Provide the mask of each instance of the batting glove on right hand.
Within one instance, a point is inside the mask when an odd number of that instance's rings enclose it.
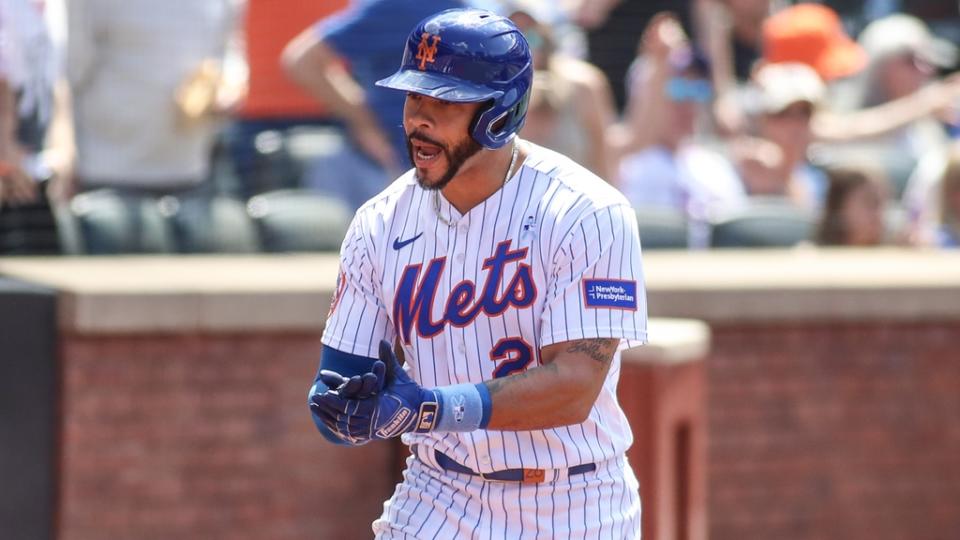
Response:
[[[439,418],[441,399],[438,392],[422,388],[408,376],[399,364],[389,343],[381,340],[378,359],[370,373],[360,376],[355,383],[354,378],[346,379],[331,371],[324,382],[337,383],[336,389],[311,396],[311,404],[325,424],[336,434],[351,444],[363,444],[371,440],[384,440],[409,432],[431,432]]]

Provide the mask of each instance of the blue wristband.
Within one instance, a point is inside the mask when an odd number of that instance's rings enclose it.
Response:
[[[482,415],[479,427],[479,429],[486,429],[489,423],[492,412],[492,401],[489,390],[485,384],[481,383],[475,385],[481,398],[482,406]]]
[[[489,420],[490,398],[485,386],[466,383],[432,389],[439,394],[441,405],[441,410],[437,424],[433,431],[448,432],[467,432],[484,428]]]

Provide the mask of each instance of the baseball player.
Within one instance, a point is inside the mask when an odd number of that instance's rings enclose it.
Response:
[[[646,341],[646,309],[639,240],[634,213],[620,192],[564,156],[520,140],[532,78],[531,55],[524,37],[508,19],[480,10],[459,9],[440,12],[422,21],[408,37],[399,71],[377,84],[407,93],[402,120],[413,168],[358,210],[342,247],[340,275],[324,335],[321,365],[308,399],[315,423],[326,439],[351,446],[399,436],[412,450],[402,481],[372,526],[377,538],[639,538],[640,522],[639,486],[624,456],[633,436],[616,398],[620,350]]]

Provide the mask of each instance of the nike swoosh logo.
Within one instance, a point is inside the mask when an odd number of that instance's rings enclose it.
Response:
[[[422,236],[423,232],[422,232],[409,239],[401,241],[398,235],[395,240],[393,244],[393,250],[399,250],[418,239]]]

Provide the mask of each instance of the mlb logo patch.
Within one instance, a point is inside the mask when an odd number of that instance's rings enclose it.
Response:
[[[418,416],[419,420],[415,431],[422,433],[431,431],[434,427],[437,416],[438,404],[433,402],[425,402],[421,404],[420,412]]]
[[[598,308],[637,310],[637,304],[636,281],[630,280],[600,279],[586,279],[583,281],[584,301],[585,307]]]

